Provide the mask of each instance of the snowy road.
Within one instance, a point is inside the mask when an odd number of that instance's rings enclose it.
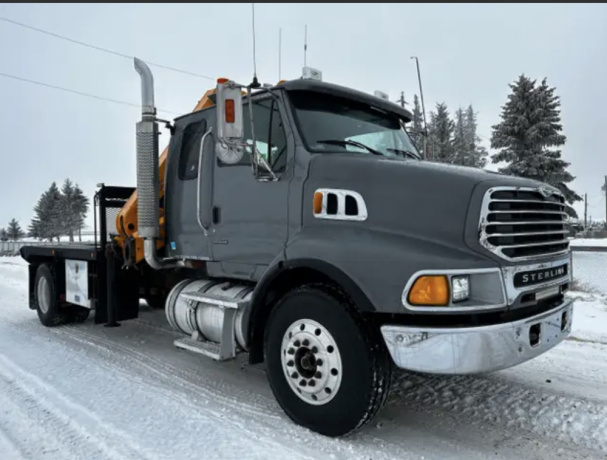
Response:
[[[573,338],[547,354],[520,367],[481,377],[431,377],[403,372],[397,373],[390,401],[374,423],[352,437],[337,440],[324,438],[292,424],[274,401],[262,367],[245,365],[243,361],[220,364],[173,347],[172,340],[179,336],[171,331],[162,313],[142,307],[141,318],[112,329],[86,324],[53,329],[41,327],[35,313],[27,308],[27,270],[20,258],[0,258],[0,460],[47,460],[273,459],[424,460],[551,459],[607,459],[607,305],[588,296],[577,296]]]

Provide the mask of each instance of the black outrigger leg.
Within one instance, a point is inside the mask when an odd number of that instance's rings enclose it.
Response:
[[[115,269],[114,256],[111,244],[107,244],[105,248],[106,276],[106,283],[107,289],[106,296],[107,322],[103,327],[118,327],[121,325],[116,320],[115,277]]]

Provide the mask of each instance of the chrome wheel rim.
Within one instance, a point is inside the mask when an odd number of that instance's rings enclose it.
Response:
[[[38,282],[37,291],[37,299],[39,308],[41,312],[46,314],[50,307],[50,300],[51,294],[50,285],[46,278],[40,278]]]
[[[286,380],[293,391],[299,398],[311,405],[320,405],[327,404],[336,396],[341,383],[343,371],[341,356],[335,340],[326,328],[317,322],[309,319],[303,319],[295,322],[289,327],[283,337],[281,351],[281,361]]]

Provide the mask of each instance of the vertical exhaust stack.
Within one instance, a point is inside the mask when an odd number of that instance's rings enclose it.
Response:
[[[144,239],[144,254],[147,262],[153,269],[170,268],[177,265],[174,261],[160,260],[156,252],[156,240],[160,237],[159,218],[159,150],[158,139],[159,133],[156,121],[156,110],[154,100],[154,85],[153,76],[147,64],[138,58],[134,58],[134,65],[141,78],[142,118],[136,125],[137,183],[137,202],[138,236]]]

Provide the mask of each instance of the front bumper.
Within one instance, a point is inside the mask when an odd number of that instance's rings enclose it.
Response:
[[[435,374],[470,374],[491,372],[515,366],[543,354],[563,341],[571,331],[573,304],[572,300],[566,298],[559,306],[547,312],[515,322],[479,327],[457,328],[424,328],[395,325],[383,325],[381,329],[386,345],[396,366],[409,370]]]

